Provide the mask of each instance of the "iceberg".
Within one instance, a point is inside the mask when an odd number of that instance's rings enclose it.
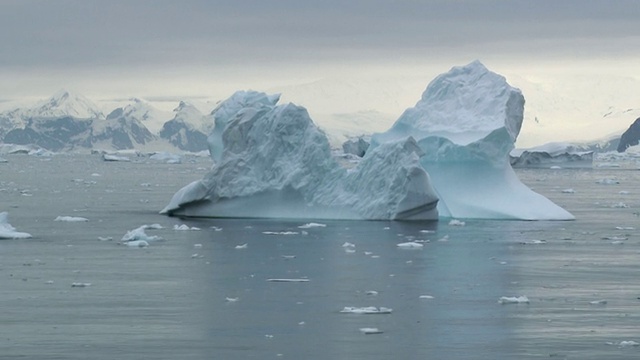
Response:
[[[31,234],[23,232],[18,232],[8,221],[8,212],[0,212],[0,239],[21,239],[32,238]]]
[[[215,124],[208,141],[210,154],[216,164],[203,179],[191,183],[178,191],[161,213],[170,215],[195,217],[345,219],[388,220],[436,220],[438,199],[431,186],[429,176],[419,163],[424,153],[412,137],[387,142],[368,152],[357,165],[349,169],[342,167],[332,155],[326,135],[315,126],[305,108],[289,103],[278,106],[279,96],[252,91],[240,91],[221,103],[212,114]]]
[[[425,154],[419,161],[429,174],[433,186],[439,198],[438,209],[440,216],[455,218],[542,220],[566,220],[575,219],[572,215],[543,196],[534,192],[520,181],[509,163],[509,154],[513,149],[523,121],[524,98],[520,90],[510,86],[504,77],[490,71],[477,60],[465,66],[454,67],[448,72],[438,76],[430,83],[415,106],[406,110],[389,130],[372,136],[370,152],[387,143],[412,136]]]

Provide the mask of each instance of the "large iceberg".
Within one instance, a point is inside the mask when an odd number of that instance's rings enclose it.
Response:
[[[420,164],[420,158],[424,153],[411,136],[380,145],[353,168],[344,168],[333,158],[327,137],[314,125],[305,108],[290,104],[277,105],[280,96],[251,91],[239,91],[222,103],[212,112],[216,124],[208,140],[210,153],[216,164],[202,180],[196,181],[179,190],[161,213],[179,216],[210,217],[244,217],[362,219],[376,220],[417,219],[436,220],[438,216],[436,205],[438,200],[430,184],[429,176]]]
[[[449,72],[436,77],[428,86],[415,107],[407,109],[388,132],[373,135],[371,145],[373,150],[383,144],[412,136],[425,153],[420,162],[428,172],[439,199],[438,209],[442,217],[490,219],[565,220],[574,219],[572,215],[543,196],[532,191],[518,179],[509,162],[509,154],[513,149],[523,121],[524,97],[519,90],[510,86],[503,77],[490,71],[477,60],[465,66],[452,68]]]

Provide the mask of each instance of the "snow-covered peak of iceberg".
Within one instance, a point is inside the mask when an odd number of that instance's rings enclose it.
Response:
[[[228,123],[236,117],[243,116],[247,112],[253,112],[255,113],[267,111],[275,107],[280,98],[280,94],[270,95],[261,92],[253,91],[237,91],[229,98],[220,103],[211,113],[214,120],[214,128],[207,140],[211,156],[214,161],[219,161],[222,156],[223,143],[222,134]]]
[[[510,86],[503,77],[490,71],[477,60],[465,66],[456,67],[437,77],[430,83],[415,107],[406,110],[388,132],[373,135],[371,145],[374,149],[384,143],[412,135],[426,154],[421,159],[421,164],[429,173],[434,187],[440,199],[438,206],[441,216],[463,218],[520,219],[535,220],[547,219],[560,220],[573,219],[573,216],[544,197],[532,191],[519,181],[509,162],[509,154],[514,148],[514,144],[522,125],[524,108],[524,98],[519,90]]]
[[[519,90],[509,85],[504,77],[488,70],[481,62],[477,60],[465,66],[453,67],[449,72],[439,75],[428,86],[415,106],[406,110],[396,122],[390,132],[406,133],[406,129],[411,129],[412,134],[417,135],[442,136],[459,145],[465,145],[483,138],[496,129],[505,128],[513,143],[517,139],[523,120],[524,98]]]
[[[96,105],[84,96],[70,92],[66,90],[60,90],[50,98],[37,104],[34,108],[26,109],[23,113],[23,118],[54,118],[68,116],[80,119],[85,119],[104,118],[103,114]]]

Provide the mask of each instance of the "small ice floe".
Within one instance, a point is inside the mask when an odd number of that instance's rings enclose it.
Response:
[[[635,230],[635,227],[627,226],[616,226],[615,229],[618,230]]]
[[[155,223],[150,225],[145,225],[147,229],[154,229],[156,230],[163,229],[163,226],[159,225],[161,224]]]
[[[53,280],[49,280],[45,282],[45,284],[50,285],[54,284],[54,281]]]
[[[195,244],[192,246],[195,248],[202,248],[203,245],[199,243]]]
[[[503,304],[528,304],[530,303],[529,299],[525,296],[511,297],[506,297],[502,296],[498,301],[498,303]]]
[[[519,242],[519,244],[524,245],[537,245],[546,244],[547,242],[546,240],[542,240],[534,239],[535,240],[531,240],[523,241]]]
[[[614,235],[615,236],[605,236],[601,238],[602,240],[619,241],[625,241],[629,239],[627,237]]]
[[[366,291],[365,294],[371,296],[376,296],[378,295],[378,291],[372,290],[368,290],[370,291]]]
[[[106,153],[102,155],[104,161],[111,162],[129,162],[131,161],[130,158],[124,156],[120,156],[111,154],[106,154]]]
[[[135,240],[131,241],[123,242],[129,247],[138,248],[142,248],[150,246],[148,245],[150,244],[146,241],[144,240]]]
[[[157,152],[155,153],[149,157],[150,160],[163,162],[169,164],[179,164],[182,162],[182,158],[179,155],[167,152]]]
[[[215,231],[222,231],[222,228],[214,226],[212,226],[209,228]]]
[[[306,229],[320,227],[326,227],[326,224],[316,223],[311,222],[297,227],[301,229]]]
[[[344,307],[340,312],[340,313],[363,314],[391,314],[392,312],[392,308],[368,306],[370,307]]]
[[[453,226],[465,226],[465,222],[456,219],[452,219],[448,224],[448,225]]]
[[[89,176],[96,177],[101,177],[102,175],[98,173],[93,173]]]
[[[611,205],[611,208],[628,208],[630,207],[626,204],[622,202],[618,202],[618,203]]]
[[[406,242],[397,244],[397,247],[401,249],[421,249],[425,246],[421,243],[415,242],[411,241],[413,242]]]
[[[292,259],[296,258],[296,255],[282,255],[282,258],[285,259],[289,260]]]
[[[449,241],[449,237],[450,236],[446,235],[441,238],[436,241],[440,242],[445,242]]]
[[[63,216],[59,216],[55,218],[54,221],[63,222],[85,222],[89,221],[88,219],[83,217]]]
[[[419,299],[434,299],[434,297],[430,295],[421,295],[420,294]]]
[[[607,300],[601,299],[603,300],[599,300],[591,301],[588,303],[591,305],[605,305],[607,304]]]
[[[418,232],[426,234],[431,234],[436,232],[433,230],[421,230]]]
[[[8,221],[8,212],[0,212],[0,239],[22,239],[31,238],[32,236],[31,234],[23,232],[18,232]]]
[[[345,253],[351,254],[356,252],[357,251],[351,248],[346,248],[344,249]]]
[[[248,244],[247,243],[243,243],[245,244],[237,245],[236,244],[235,249],[246,249],[248,248]]]
[[[180,231],[200,231],[201,229],[197,227],[189,227],[188,225],[184,224],[180,225],[174,225],[173,230]]]
[[[261,233],[268,235],[295,235],[299,234],[298,232],[290,231],[283,231],[279,232],[269,231],[264,231]]]
[[[139,247],[144,247],[149,245],[148,242],[151,241],[155,241],[162,240],[162,238],[158,236],[152,235],[154,236],[147,235],[145,231],[147,229],[158,229],[158,223],[153,225],[143,225],[133,230],[128,231],[121,240],[122,243],[127,243],[131,242],[140,241],[139,245],[144,245]],[[131,244],[127,244],[130,246],[135,246],[137,245]],[[146,245],[143,244],[146,243]]]
[[[113,239],[113,237],[106,237],[98,236],[98,240],[101,241],[112,241]]]
[[[268,282],[297,282],[295,283],[302,282],[309,282],[310,280],[306,278],[272,278],[265,280]]]
[[[608,345],[617,346],[622,348],[627,347],[636,347],[640,346],[640,343],[637,342],[632,340],[626,340],[628,341],[612,342],[607,342],[606,344]]]
[[[392,228],[388,227],[384,227],[383,230],[389,230]]]
[[[346,243],[343,243],[342,247],[345,248],[355,248],[356,245],[352,243],[348,242],[344,242]]]
[[[627,191],[622,190],[624,191],[619,191],[619,195],[629,195],[630,193],[631,192]]]
[[[384,332],[376,328],[370,328],[367,327],[363,328],[358,329],[363,333],[368,335],[371,334],[381,334]]]
[[[561,168],[563,167],[556,165],[552,166],[551,165],[550,169],[555,170],[563,169]]]
[[[607,185],[613,185],[621,183],[617,180],[613,178],[604,178],[596,181],[596,184]]]
[[[575,193],[575,190],[572,188],[569,188],[561,190],[562,193],[571,194]]]
[[[225,298],[226,302],[237,302],[239,299],[239,297],[233,297],[235,298],[229,297],[227,297]]]
[[[71,287],[77,287],[82,288],[91,286],[93,284],[89,283],[75,282],[71,284]]]

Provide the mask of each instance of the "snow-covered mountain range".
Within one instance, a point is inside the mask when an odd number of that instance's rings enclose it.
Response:
[[[176,149],[197,152],[207,149],[206,138],[206,127],[207,117],[194,107],[182,102],[174,111],[173,118],[166,120],[166,114],[143,99],[131,98],[126,105],[112,110],[106,117],[95,103],[81,95],[63,90],[49,98],[30,107],[19,107],[0,113],[0,142],[24,145],[35,145],[53,151],[75,151],[85,149],[118,150],[129,149],[166,150]]]

